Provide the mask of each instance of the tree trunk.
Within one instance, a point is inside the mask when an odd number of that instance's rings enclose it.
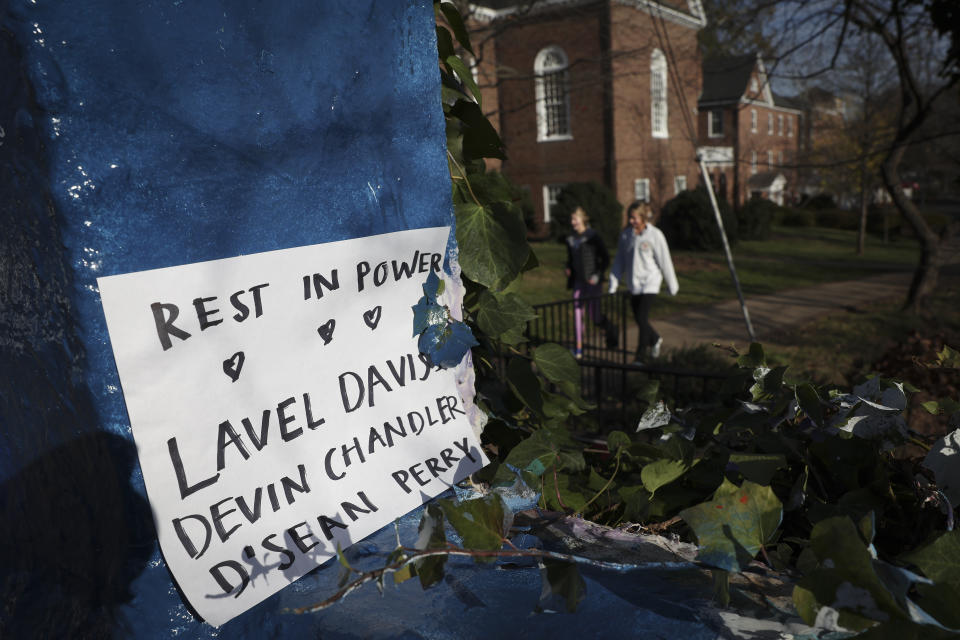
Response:
[[[866,161],[861,159],[860,176],[860,218],[857,242],[857,255],[863,255],[865,251],[865,241],[868,209],[867,194]]]
[[[921,311],[927,297],[935,290],[940,269],[943,262],[940,249],[940,240],[923,218],[918,209],[903,191],[899,174],[899,163],[908,145],[901,139],[895,145],[882,164],[882,176],[884,184],[900,214],[912,226],[921,245],[921,253],[903,309],[916,314]]]

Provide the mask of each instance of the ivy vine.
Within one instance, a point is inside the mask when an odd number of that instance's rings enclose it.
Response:
[[[537,264],[520,214],[508,202],[482,201],[470,187],[471,176],[485,172],[484,158],[503,158],[503,143],[483,113],[481,93],[456,48],[473,53],[463,20],[453,3],[436,1],[438,55],[459,256],[465,288],[464,321],[473,333],[477,404],[489,416],[482,439],[493,463],[472,477],[472,486],[482,488],[474,499],[433,501],[424,508],[415,545],[398,545],[382,568],[365,572],[354,569],[341,553],[341,589],[325,601],[297,611],[314,611],[330,605],[365,583],[403,582],[416,576],[425,589],[442,580],[448,556],[470,556],[480,563],[522,557],[540,562],[544,597],[557,597],[573,612],[586,593],[577,566],[604,563],[564,552],[515,546],[512,515],[497,491],[523,483],[539,494],[539,508],[625,530],[671,531],[698,544],[697,563],[713,571],[717,599],[725,606],[730,596],[730,576],[758,562],[795,581],[793,601],[806,623],[872,638],[956,638],[960,632],[960,531],[953,528],[954,509],[960,499],[960,403],[952,399],[926,402],[922,407],[943,420],[945,437],[926,437],[909,430],[905,418],[911,386],[875,376],[850,390],[786,383],[784,367],[769,367],[760,344],[736,356],[727,385],[711,404],[676,412],[653,396],[634,433],[609,432],[605,445],[586,445],[569,430],[570,418],[592,409],[580,396],[578,364],[566,349],[557,344],[525,345],[525,327],[536,313],[507,286]],[[420,318],[425,328],[439,292],[436,283],[426,286]],[[946,347],[932,367],[960,371],[960,355]],[[447,538],[452,529],[461,543]]]

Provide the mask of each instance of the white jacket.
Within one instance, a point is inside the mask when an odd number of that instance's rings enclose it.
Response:
[[[648,223],[643,232],[637,235],[632,227],[627,227],[620,233],[617,251],[610,274],[609,292],[614,293],[624,273],[628,274],[627,284],[631,294],[658,294],[665,279],[670,295],[676,295],[679,288],[668,246],[664,234],[658,228]]]

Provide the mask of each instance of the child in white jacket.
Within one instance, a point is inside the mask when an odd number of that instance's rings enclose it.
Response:
[[[626,283],[631,295],[630,302],[639,330],[639,338],[634,365],[642,365],[646,349],[650,346],[652,358],[659,357],[663,340],[650,324],[648,319],[650,308],[664,281],[670,294],[675,296],[679,288],[668,246],[664,234],[650,222],[653,216],[652,208],[646,202],[636,201],[628,207],[628,225],[619,235],[617,252],[609,277],[609,293],[615,293],[620,279],[626,274]]]

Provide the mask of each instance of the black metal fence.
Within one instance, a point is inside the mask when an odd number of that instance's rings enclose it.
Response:
[[[643,411],[656,396],[662,399],[673,409],[709,402],[719,394],[730,373],[710,371],[694,371],[667,365],[654,364],[634,365],[637,338],[628,296],[623,294],[608,294],[598,296],[534,305],[539,317],[530,322],[527,335],[532,345],[549,341],[567,347],[575,354],[579,354],[582,396],[597,406],[596,410],[578,420],[591,430],[606,431],[616,429],[633,430]]]

